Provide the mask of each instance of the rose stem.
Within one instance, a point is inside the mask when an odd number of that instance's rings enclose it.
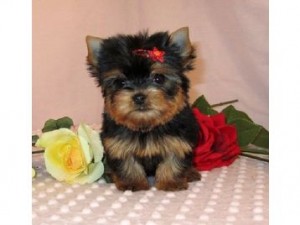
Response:
[[[268,155],[270,154],[266,151],[258,150],[242,150],[242,152],[247,153],[260,154],[264,155]]]
[[[269,155],[269,153],[268,149],[260,147],[256,147],[246,146],[245,147],[241,147],[242,152],[249,153],[261,154],[265,155]]]
[[[269,152],[265,150],[261,150],[247,149],[243,149],[242,147],[242,152],[247,153],[261,154],[265,155],[269,155]]]
[[[225,105],[228,104],[230,104],[238,102],[238,99],[233,100],[229,101],[228,101],[215,104],[211,105],[212,108]]]
[[[241,153],[241,155],[247,157],[259,160],[267,162],[269,162],[269,160],[267,159],[261,158],[256,156],[250,155],[243,153]]]
[[[38,150],[36,151],[32,151],[32,154],[36,154],[43,153],[46,151],[44,150]]]

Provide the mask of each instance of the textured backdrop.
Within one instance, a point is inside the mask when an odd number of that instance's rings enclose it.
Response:
[[[196,69],[189,74],[191,81],[191,102],[195,100],[197,96],[204,94],[211,103],[215,103],[238,98],[237,108],[247,112],[254,121],[268,127],[268,92],[268,0],[229,0],[225,1],[213,0],[155,0],[151,1],[129,0],[120,0],[116,1],[106,0],[55,0],[47,1],[33,0],[33,84],[32,101],[33,130],[39,129],[47,119],[61,117],[66,115],[72,117],[77,124],[83,121],[87,123],[100,123],[103,104],[103,100],[100,94],[100,90],[89,76],[86,70],[85,60],[87,53],[85,42],[85,36],[90,35],[106,37],[120,33],[134,34],[139,31],[148,29],[150,33],[158,31],[173,31],[184,26],[189,26],[191,40],[197,47],[198,58],[195,65]]]

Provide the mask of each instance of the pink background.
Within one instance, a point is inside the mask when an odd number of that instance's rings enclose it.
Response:
[[[101,115],[103,108],[103,100],[100,93],[100,89],[96,87],[95,82],[88,74],[85,63],[87,52],[85,41],[85,35],[106,37],[120,33],[134,34],[139,31],[148,29],[150,33],[158,31],[173,31],[184,26],[189,26],[191,40],[197,47],[198,57],[195,64],[196,69],[189,73],[191,84],[190,99],[192,103],[199,96],[204,94],[211,104],[238,98],[240,103],[235,104],[236,108],[246,112],[256,123],[261,124],[268,128],[269,83],[268,78],[268,0],[154,0],[150,1],[132,0],[50,0],[33,0],[33,79],[32,102],[33,130],[40,129],[47,119],[68,116],[72,118],[76,124],[83,122],[91,124],[101,122]]]

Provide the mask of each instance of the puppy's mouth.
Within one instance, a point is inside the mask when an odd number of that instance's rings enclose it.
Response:
[[[145,112],[153,110],[149,107],[147,106],[146,106],[140,106],[136,107],[133,111],[140,112]]]
[[[137,104],[133,102],[130,107],[132,109],[129,111],[134,112],[146,112],[154,110],[153,107],[150,103],[151,102],[146,101],[148,102],[145,101],[145,102]]]
[[[137,106],[132,108],[127,114],[127,116],[131,117],[132,116],[138,118],[142,118],[144,120],[148,118],[148,119],[152,119],[153,116],[157,116],[160,115],[161,112],[159,110],[149,106],[150,105],[140,105],[142,106]]]

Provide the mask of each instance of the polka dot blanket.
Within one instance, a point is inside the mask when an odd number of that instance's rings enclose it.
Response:
[[[240,157],[229,167],[218,168],[208,172],[202,172],[202,181],[190,183],[188,190],[176,192],[169,192],[159,191],[153,187],[147,191],[132,192],[128,191],[122,192],[117,190],[113,184],[108,184],[101,180],[92,184],[81,185],[75,184],[71,185],[57,181],[48,174],[45,168],[42,154],[34,154],[33,159],[33,165],[38,175],[32,180],[32,224],[37,225],[80,225],[84,224],[91,225],[97,224],[114,225],[198,225],[256,225],[269,223],[268,211],[269,207],[268,183],[269,175],[268,163],[244,157]]]

